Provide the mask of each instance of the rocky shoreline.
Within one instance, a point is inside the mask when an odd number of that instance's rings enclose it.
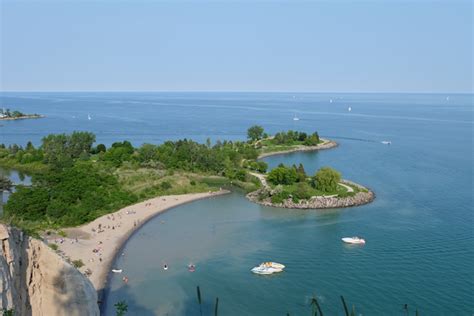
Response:
[[[313,151],[333,148],[338,146],[339,145],[335,142],[330,140],[322,139],[324,142],[315,146],[306,146],[302,145],[288,150],[279,151],[266,153],[263,153],[258,156],[258,160],[259,159],[271,156],[280,155],[281,155],[294,152]]]
[[[4,117],[0,118],[0,121],[17,120],[28,119],[32,119],[43,118],[46,116],[42,115],[33,114],[29,115],[25,115],[17,117]]]
[[[308,200],[300,200],[299,202],[295,202],[290,198],[285,200],[281,203],[278,204],[272,203],[270,197],[260,200],[259,196],[263,189],[251,192],[246,195],[249,200],[255,203],[266,206],[294,209],[316,209],[339,208],[351,207],[363,205],[372,202],[375,198],[374,192],[360,185],[345,179],[342,183],[356,186],[363,191],[358,192],[354,195],[345,197],[329,196],[326,197],[322,196],[313,197]]]

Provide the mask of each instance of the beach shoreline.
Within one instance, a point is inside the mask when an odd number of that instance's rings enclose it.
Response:
[[[195,201],[219,196],[231,192],[226,190],[212,192],[162,196],[151,199],[125,207],[113,213],[107,214],[98,218],[93,221],[82,226],[63,229],[68,237],[50,236],[44,238],[48,244],[56,244],[58,248],[58,253],[70,261],[81,260],[83,265],[77,269],[87,276],[87,271],[91,271],[89,279],[98,293],[99,301],[103,300],[103,293],[107,286],[107,281],[114,261],[119,251],[130,237],[144,224],[158,215],[174,207]],[[126,273],[122,274],[126,277]]]
[[[297,147],[291,149],[260,154],[257,159],[260,159],[272,156],[288,154],[289,153],[297,152],[314,151],[333,148],[338,146],[339,145],[335,142],[331,140],[325,139],[320,139],[324,142],[315,146],[309,146],[301,145]]]

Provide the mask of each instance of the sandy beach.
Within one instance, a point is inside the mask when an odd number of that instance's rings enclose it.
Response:
[[[46,238],[49,244],[57,244],[59,252],[64,256],[70,258],[71,261],[80,260],[85,264],[79,270],[88,276],[98,293],[106,287],[107,276],[112,268],[111,265],[117,252],[132,233],[149,220],[155,216],[173,207],[200,199],[215,197],[230,192],[225,190],[215,192],[199,193],[191,194],[163,196],[150,199],[124,208],[116,212],[105,215],[85,225],[78,227],[65,229],[67,236],[63,238],[58,236]],[[126,272],[122,274],[126,278]]]

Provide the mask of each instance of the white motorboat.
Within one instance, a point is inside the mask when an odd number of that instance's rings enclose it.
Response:
[[[121,269],[112,269],[112,272],[115,273],[122,273],[123,270]]]
[[[350,113],[352,110],[352,109],[349,105],[348,110]]]
[[[385,141],[381,141],[381,143],[387,145],[391,145],[391,141],[383,140]]]
[[[353,244],[364,244],[366,243],[364,239],[359,237],[353,236],[355,237],[346,237],[342,238],[342,240],[344,243]]]
[[[260,264],[260,267],[269,267],[277,269],[284,269],[285,267],[286,266],[280,263],[272,262],[264,262]]]
[[[294,116],[293,120],[295,121],[299,121],[300,119],[296,116]]]
[[[271,267],[259,266],[251,269],[251,273],[252,272],[256,274],[267,275],[275,273],[281,272],[284,270]]]

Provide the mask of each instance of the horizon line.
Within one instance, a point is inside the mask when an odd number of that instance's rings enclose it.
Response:
[[[188,90],[4,90],[6,91],[0,90],[0,93],[290,93],[301,94],[305,93],[310,94],[310,93],[317,94],[474,94],[474,91],[443,91],[439,92],[427,91],[418,91],[414,92],[402,91],[360,91],[356,92],[346,91],[293,91],[287,90],[283,91],[261,90]]]

